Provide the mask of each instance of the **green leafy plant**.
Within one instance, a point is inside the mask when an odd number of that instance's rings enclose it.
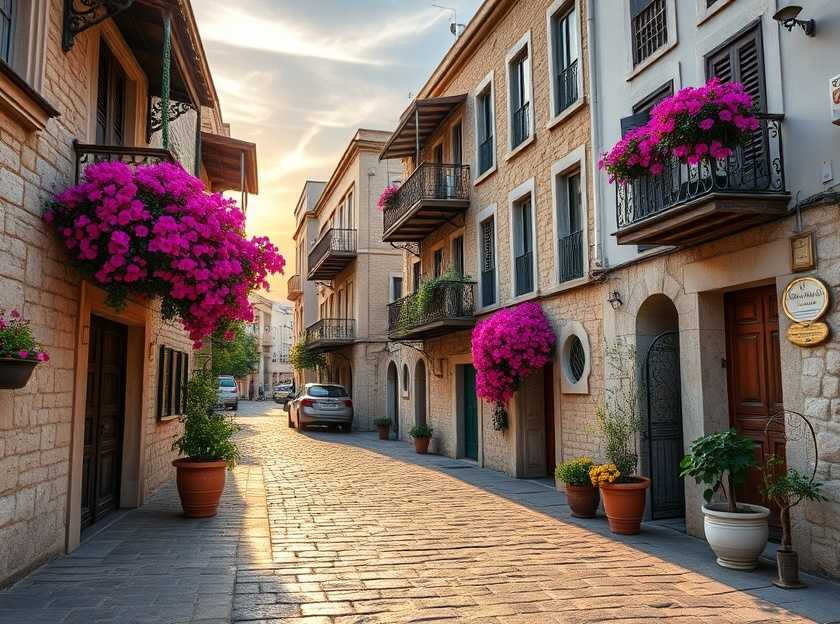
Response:
[[[637,434],[642,430],[642,421],[638,412],[639,398],[639,389],[634,365],[635,361],[635,347],[622,341],[606,346],[606,364],[607,382],[604,405],[596,411],[596,422],[602,438],[604,453],[608,462],[616,466],[620,474],[618,482],[629,482],[636,471],[638,463]]]
[[[567,485],[580,486],[590,486],[591,482],[589,473],[590,469],[593,465],[592,459],[586,456],[569,460],[556,466],[555,473],[555,478]]]
[[[194,461],[225,461],[229,469],[233,468],[239,460],[239,450],[231,438],[240,430],[233,418],[214,410],[217,403],[217,379],[211,371],[200,370],[195,372],[186,387],[185,396],[186,405],[184,414],[180,419],[184,426],[183,434],[172,444],[172,449]]]
[[[376,427],[390,427],[392,423],[391,419],[387,417],[379,417],[373,420]]]
[[[784,470],[785,461],[776,455],[771,455],[767,458],[763,471],[763,482],[762,493],[770,502],[779,508],[782,528],[782,550],[792,551],[792,542],[790,510],[805,500],[816,502],[828,500],[821,493],[822,483],[817,482],[794,469]]]
[[[463,275],[450,266],[440,276],[422,281],[416,293],[405,298],[401,305],[397,322],[398,328],[409,328],[419,323],[431,308],[436,291],[445,283],[468,283],[472,281],[471,277]]]
[[[412,438],[431,438],[433,433],[433,428],[425,424],[418,424],[413,426],[409,433]]]
[[[49,360],[48,354],[43,351],[33,335],[30,322],[22,317],[18,310],[13,310],[7,315],[4,310],[0,308],[0,358],[6,358],[20,360],[33,360],[39,362],[45,362]]]
[[[308,348],[305,341],[299,341],[292,346],[289,353],[289,362],[296,371],[309,370],[314,370],[326,367],[326,357],[324,353],[320,352],[315,352]]]
[[[213,371],[215,375],[228,375],[236,377],[241,377],[257,370],[260,356],[256,338],[246,331],[244,323],[236,322],[224,329],[218,329],[213,333],[211,338]]]
[[[738,512],[735,489],[744,483],[750,469],[755,467],[754,442],[750,439],[740,435],[733,429],[707,434],[695,440],[689,448],[689,454],[682,459],[680,465],[680,475],[693,477],[697,483],[709,486],[704,491],[703,495],[706,503],[710,503],[714,495],[720,492],[728,502],[728,511],[734,513]]]

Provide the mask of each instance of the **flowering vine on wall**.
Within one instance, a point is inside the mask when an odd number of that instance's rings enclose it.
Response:
[[[473,362],[476,369],[476,393],[481,398],[495,403],[494,428],[501,430],[507,428],[507,415],[505,406],[522,380],[549,363],[557,339],[539,304],[529,302],[510,308],[500,310],[477,324],[472,335]]]
[[[660,175],[665,169],[666,164],[672,157],[690,165],[696,165],[704,160],[725,159],[733,153],[734,148],[745,142],[760,125],[752,110],[752,98],[740,83],[722,83],[716,76],[701,88],[687,87],[656,105],[651,111],[650,120],[643,126],[630,130],[599,160],[599,167],[608,171],[610,182],[623,182],[646,175]]]
[[[204,191],[203,183],[178,165],[166,163],[132,168],[120,162],[103,162],[87,167],[83,182],[60,193],[45,211],[44,219],[53,225],[73,259],[85,275],[107,292],[109,305],[120,309],[128,296],[160,297],[162,313],[168,319],[178,317],[198,349],[204,337],[236,320],[252,322],[253,314],[248,298],[248,292],[258,287],[268,288],[267,276],[283,271],[285,260],[267,237],[245,238],[245,216],[233,200]]]

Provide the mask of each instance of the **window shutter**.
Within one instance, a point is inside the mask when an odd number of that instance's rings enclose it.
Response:
[[[738,37],[716,52],[707,57],[707,75],[709,79],[716,76],[723,82],[733,81],[742,83],[747,91],[753,98],[754,104],[759,112],[766,112],[766,98],[765,79],[762,44],[760,25],[756,26]]]
[[[482,222],[481,227],[482,249],[482,271],[489,271],[495,269],[494,236],[494,219],[492,217]]]
[[[626,135],[631,130],[640,127],[646,124],[650,117],[649,111],[646,110],[620,119],[621,132],[622,136]]]

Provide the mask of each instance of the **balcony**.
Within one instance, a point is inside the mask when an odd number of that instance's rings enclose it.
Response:
[[[421,301],[421,290],[396,301],[388,305],[389,338],[399,340],[423,340],[470,328],[475,324],[474,311],[474,282],[442,281],[436,285],[427,301]]]
[[[357,255],[356,246],[356,229],[331,228],[325,232],[308,256],[308,266],[310,267],[307,279],[312,281],[331,280],[352,262]]]
[[[384,225],[383,242],[419,242],[442,225],[450,221],[454,216],[467,210],[470,197],[469,189],[471,184],[469,166],[452,164],[422,163],[403,184],[390,204],[385,208],[383,217]]]
[[[352,344],[355,338],[355,321],[352,319],[322,319],[309,326],[306,331],[306,343],[308,348],[318,351],[326,351],[350,344]]]
[[[293,274],[287,282],[287,299],[290,301],[297,301],[303,294],[303,282],[299,274]]]
[[[783,115],[759,115],[761,126],[746,144],[737,148],[729,158],[695,165],[682,164],[676,158],[659,176],[647,176],[616,185],[617,230],[615,234],[618,244],[686,246],[719,238],[786,215],[790,195],[785,186],[781,124]]]
[[[74,150],[76,159],[75,166],[75,179],[78,184],[87,166],[101,162],[121,162],[130,166],[158,164],[162,162],[176,163],[175,157],[169,150],[160,148],[130,147],[107,145],[84,144],[74,141]]]

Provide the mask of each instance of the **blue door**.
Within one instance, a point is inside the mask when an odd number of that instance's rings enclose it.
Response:
[[[463,375],[463,399],[464,421],[465,449],[465,456],[474,460],[478,460],[478,422],[475,371],[474,367],[468,364],[462,367]]]

